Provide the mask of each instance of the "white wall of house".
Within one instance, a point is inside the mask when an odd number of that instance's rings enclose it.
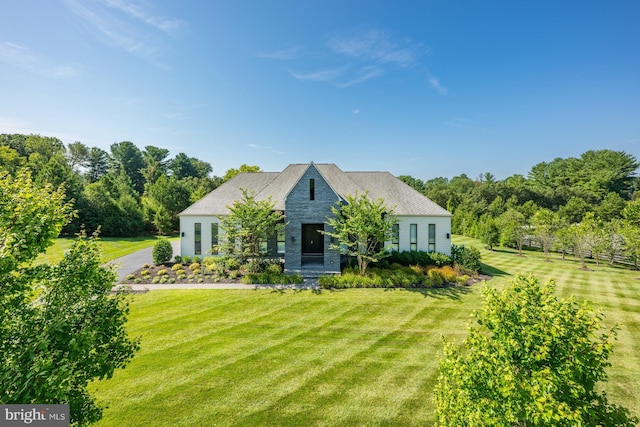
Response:
[[[210,216],[180,216],[180,227],[181,235],[180,239],[182,256],[195,256],[195,224],[199,222],[201,233],[201,250],[199,256],[211,256],[212,236],[211,232],[212,228],[212,223],[220,224],[220,220],[218,217],[209,215]],[[220,240],[222,233],[220,227],[218,227],[219,236],[218,237]]]
[[[411,244],[410,234],[411,224],[417,224],[417,250],[422,251],[428,251],[429,247],[428,236],[429,224],[435,224],[435,251],[444,254],[451,255],[451,217],[446,217],[399,216],[398,215],[399,233],[399,251],[407,251],[411,250]],[[201,223],[201,252],[200,256],[207,256],[211,255],[211,223],[220,223],[220,219],[215,216],[180,216],[181,241],[181,255],[195,256],[195,223]],[[222,230],[218,226],[218,239],[222,239]]]
[[[417,224],[417,251],[429,251],[428,233],[429,229],[429,224],[435,224],[435,251],[443,254],[451,255],[451,217],[434,217],[412,216],[398,216],[399,232],[399,251],[407,251],[411,250],[411,242],[410,235],[411,224]]]

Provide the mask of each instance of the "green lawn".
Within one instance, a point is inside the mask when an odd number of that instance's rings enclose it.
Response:
[[[139,237],[126,238],[116,237],[105,237],[99,239],[99,244],[102,250],[102,256],[104,263],[136,251],[153,245],[159,237],[155,236],[141,236]],[[72,245],[75,238],[69,237],[61,237],[56,240],[53,246],[49,247],[46,252],[37,258],[36,263],[55,263],[59,261],[63,258],[64,254]],[[178,236],[168,239],[172,241],[178,239]]]
[[[195,291],[156,291],[134,296],[129,325],[131,334],[142,337],[141,349],[127,369],[116,372],[113,379],[93,385],[100,403],[109,406],[98,426],[288,425],[431,425],[434,420],[432,394],[443,335],[461,340],[472,310],[481,306],[480,285],[475,287],[421,291],[366,289],[314,293],[310,291]],[[559,293],[597,301],[604,308],[609,323],[620,322],[622,327],[614,354],[607,389],[611,399],[628,407],[636,414],[640,414],[640,400],[635,394],[640,385],[640,272],[593,265],[593,272],[580,271],[577,261],[544,261],[540,253],[528,253],[523,258],[509,250],[490,252],[482,249],[483,260],[497,276],[489,283],[500,287],[516,272],[535,272],[542,281],[552,276],[557,280]],[[478,244],[475,240],[457,237],[455,243]]]

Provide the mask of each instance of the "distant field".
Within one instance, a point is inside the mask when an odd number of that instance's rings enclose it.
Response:
[[[140,236],[142,237],[123,238],[107,237],[99,239],[99,244],[102,250],[103,259],[104,263],[136,251],[153,245],[157,240],[158,236]],[[42,254],[37,258],[36,263],[53,263],[57,262],[63,258],[64,254],[72,245],[75,239],[70,237],[57,238],[54,245],[48,248],[45,254]],[[173,237],[169,240],[177,240],[179,237]]]
[[[337,291],[278,291],[196,290],[156,291],[134,296],[129,325],[132,335],[143,337],[141,349],[127,369],[117,372],[111,380],[93,384],[99,403],[109,406],[98,426],[156,426],[263,425],[275,426],[430,425],[434,422],[432,391],[437,379],[437,366],[442,347],[441,335],[461,340],[472,310],[481,307],[480,285],[474,287],[419,291],[368,289]],[[541,254],[532,252],[521,258],[511,250],[487,251],[482,249],[483,261],[496,276],[489,284],[502,287],[513,274],[533,272],[542,280],[555,277],[560,294],[595,301],[604,309],[608,323],[619,322],[622,327],[611,362],[610,379],[606,387],[611,400],[629,407],[636,415],[640,414],[640,402],[636,390],[640,390],[640,272],[591,264],[592,272],[581,271],[576,260],[545,262]],[[454,242],[477,245],[478,241],[455,236]]]

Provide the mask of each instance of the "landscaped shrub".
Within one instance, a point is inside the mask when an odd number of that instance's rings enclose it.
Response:
[[[272,273],[264,272],[255,274],[253,273],[249,273],[242,277],[241,282],[247,284],[296,284],[303,283],[304,279],[301,275],[297,274],[292,274]]]
[[[153,261],[155,265],[162,265],[168,263],[172,259],[173,255],[173,249],[171,243],[166,239],[159,239],[154,245],[152,251],[152,255]]]
[[[444,279],[442,275],[438,269],[430,269],[428,273],[428,277],[430,282],[432,286],[437,287],[442,286],[444,283]]]
[[[236,258],[228,257],[224,259],[224,264],[225,268],[231,271],[235,271],[239,270],[240,266],[240,263]]]
[[[216,257],[210,256],[206,257],[205,256],[202,260],[202,264],[206,266],[208,267],[206,268],[212,269],[214,268],[217,262],[217,261]]]
[[[282,267],[280,264],[270,263],[265,270],[266,273],[273,274],[278,274],[282,273]]]
[[[200,263],[201,261],[201,257],[199,256],[194,256],[191,261],[193,263]]]
[[[452,263],[452,258],[444,254],[435,252],[417,251],[402,251],[404,252],[393,251],[390,256],[385,259],[390,264],[396,263],[405,266],[416,265],[424,267],[433,265],[440,266],[448,265]]]
[[[179,255],[175,255],[174,258],[175,263],[181,263],[182,261],[182,257]]]
[[[184,265],[188,265],[191,264],[192,261],[191,256],[186,255],[182,257],[182,262]]]
[[[158,276],[164,276],[168,275],[168,273],[167,269],[161,269],[155,274]]]
[[[199,262],[195,262],[195,261],[191,263],[189,267],[192,271],[195,270],[199,270],[201,268],[201,264]]]
[[[148,270],[144,269],[146,270],[141,270],[140,272],[141,276],[146,277],[146,276],[150,276],[150,274],[149,270]]]
[[[135,275],[131,274],[128,274],[125,278],[125,280],[130,281],[135,279]]]
[[[450,266],[445,266],[437,269],[437,270],[442,277],[445,281],[451,283],[455,283],[458,276],[457,272]]]
[[[480,252],[477,248],[473,247],[467,247],[464,245],[458,245],[452,244],[451,253],[452,251],[452,260],[454,264],[459,264],[463,266],[466,270],[477,272],[481,270],[481,256]]]
[[[181,263],[178,263],[174,264],[171,268],[171,270],[175,271],[183,269],[183,265]]]

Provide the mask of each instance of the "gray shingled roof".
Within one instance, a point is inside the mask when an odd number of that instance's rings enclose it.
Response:
[[[370,196],[375,199],[380,198],[384,199],[387,206],[395,207],[394,211],[395,215],[436,216],[451,216],[450,213],[388,172],[344,172],[334,164],[313,164],[334,191],[345,200],[347,195],[362,194],[368,190]],[[257,200],[263,200],[270,197],[275,204],[275,209],[284,210],[286,197],[310,165],[306,164],[291,164],[281,172],[243,173],[236,176],[211,192],[182,212],[180,215],[225,215],[229,213],[228,206],[242,197],[241,188],[255,192]]]

